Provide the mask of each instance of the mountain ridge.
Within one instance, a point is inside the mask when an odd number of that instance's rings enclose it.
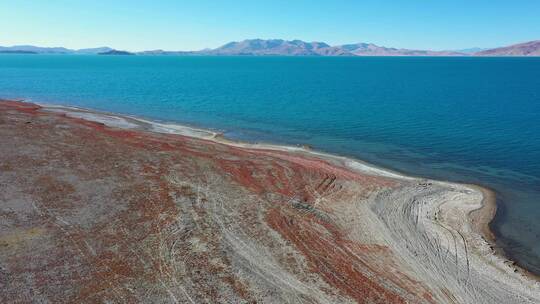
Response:
[[[540,40],[531,41],[493,49],[472,48],[460,50],[438,51],[386,47],[364,42],[332,46],[324,42],[308,42],[300,40],[266,39],[248,39],[240,41],[233,41],[213,49],[205,49],[197,51],[166,51],[161,49],[135,52],[128,52],[138,55],[152,55],[156,56],[163,55],[202,56],[540,56]],[[64,54],[93,55],[112,52],[127,52],[107,47],[88,48],[75,50],[62,47],[43,47],[28,45],[17,45],[9,47],[0,47],[0,53],[9,54]]]
[[[13,45],[15,46],[6,47],[0,46],[0,52],[21,53],[25,52],[29,54],[81,54],[79,55],[88,54],[95,54],[112,51],[115,49],[108,47],[85,48],[81,49],[70,49],[62,47],[42,47],[30,45]]]
[[[540,56],[540,40],[535,40],[527,42],[515,44],[508,46],[491,49],[482,51],[474,54],[480,56]]]

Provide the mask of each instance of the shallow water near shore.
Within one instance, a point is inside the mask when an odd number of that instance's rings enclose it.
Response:
[[[501,207],[492,226],[504,251],[521,265],[540,275],[540,145],[540,58],[327,58],[251,57],[144,57],[1,55],[0,60],[0,97],[76,106],[216,129],[233,139],[291,144],[308,144],[316,149],[353,157],[416,176],[484,185],[496,190]]]

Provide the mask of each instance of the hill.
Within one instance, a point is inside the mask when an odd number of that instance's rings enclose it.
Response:
[[[118,50],[113,50],[115,49],[107,51],[105,52],[101,52],[97,54],[99,55],[135,55],[135,54],[130,52]]]
[[[535,40],[537,41],[532,41],[503,47],[486,50],[476,53],[474,55],[483,56],[540,56],[540,40]]]
[[[442,51],[420,50],[404,49],[390,48],[379,46],[369,43],[358,43],[354,44],[350,44],[339,46],[342,49],[356,56],[462,56],[466,54],[458,52],[452,51]]]

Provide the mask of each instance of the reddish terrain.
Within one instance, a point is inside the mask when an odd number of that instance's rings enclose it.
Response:
[[[471,194],[457,187],[359,173],[326,159],[307,154],[236,146],[203,139],[131,129],[121,129],[51,111],[29,103],[0,101],[0,303],[140,303],[411,303],[466,302],[470,299],[518,299],[511,288],[496,288],[500,294],[491,290],[491,279],[482,272],[487,268],[456,243],[455,235],[462,235],[465,249],[476,244],[478,237],[458,234],[466,217],[454,210],[433,212],[427,207],[449,193],[458,202]],[[454,240],[432,236],[433,232],[453,234]]]
[[[408,299],[431,301],[429,292],[404,274],[394,269],[393,253],[384,246],[353,242],[333,219],[335,208],[323,198],[344,202],[353,196],[367,195],[382,187],[392,187],[392,182],[351,172],[331,165],[323,160],[289,156],[285,153],[244,149],[193,138],[108,128],[101,124],[43,111],[37,105],[4,101],[0,104],[1,172],[0,212],[1,302],[138,302],[144,300],[170,299],[199,302],[250,302],[294,296],[305,302],[318,302],[317,294],[292,289],[288,296],[266,279],[265,269],[251,269],[248,259],[267,259],[257,255],[259,249],[274,260],[276,277],[289,276],[301,287],[314,290],[331,298],[373,303],[400,303]],[[245,238],[257,251],[245,253],[235,246],[244,243]],[[347,189],[347,183],[361,184],[354,191]],[[255,255],[245,259],[244,254]]]

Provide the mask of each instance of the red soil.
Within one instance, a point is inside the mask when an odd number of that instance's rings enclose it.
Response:
[[[276,151],[238,148],[195,138],[110,128],[101,124],[41,110],[40,106],[16,102],[0,102],[0,123],[3,129],[1,141],[37,152],[31,155],[5,154],[2,159],[4,171],[21,193],[35,203],[35,210],[26,210],[26,218],[0,210],[0,218],[13,218],[7,233],[19,236],[16,241],[0,240],[7,244],[1,257],[13,277],[12,285],[0,285],[0,300],[6,302],[15,299],[23,303],[43,298],[53,302],[141,302],[149,291],[157,297],[168,297],[161,287],[170,285],[177,292],[170,280],[179,278],[178,270],[189,282],[184,285],[198,301],[222,302],[228,300],[256,301],[260,295],[254,291],[259,288],[240,275],[226,250],[221,229],[211,220],[212,215],[192,184],[205,184],[205,172],[211,172],[220,178],[222,184],[233,191],[258,198],[260,202],[255,212],[265,212],[264,223],[246,215],[236,219],[237,225],[254,232],[252,241],[268,244],[275,243],[265,230],[268,226],[276,231],[305,258],[310,273],[319,277],[339,294],[363,303],[433,302],[429,291],[400,271],[393,252],[385,246],[359,243],[347,239],[347,234],[332,219],[332,205],[315,206],[315,201],[322,196],[342,200],[354,191],[347,188],[348,183],[362,184],[365,196],[378,189],[395,186],[390,180],[355,173],[317,158]],[[181,270],[161,255],[163,248],[173,248],[178,255],[187,257]],[[44,234],[23,242],[19,238],[31,227],[40,229]],[[192,245],[194,238],[205,244],[202,251],[194,250]],[[178,176],[190,183],[180,184],[172,183],[168,176]],[[25,276],[32,276],[32,282],[24,281]],[[170,237],[176,229],[183,232]]]

